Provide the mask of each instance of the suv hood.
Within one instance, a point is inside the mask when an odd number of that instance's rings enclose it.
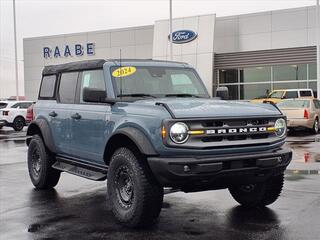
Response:
[[[273,106],[269,104],[256,104],[244,102],[229,101],[225,101],[213,99],[189,98],[162,98],[158,99],[139,100],[134,103],[141,104],[154,105],[158,102],[167,104],[176,117],[177,118],[200,118],[221,117],[262,116],[278,115],[282,113]]]

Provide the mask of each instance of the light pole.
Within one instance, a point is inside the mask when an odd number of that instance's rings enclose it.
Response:
[[[19,89],[18,72],[18,67],[17,50],[17,44],[16,27],[16,17],[15,4],[15,0],[13,0],[13,12],[14,28],[14,43],[15,59],[15,73],[16,89],[16,100],[19,100]]]
[[[170,59],[172,62],[173,58],[173,41],[172,36],[173,38],[172,31],[173,31],[172,28],[172,0],[169,0],[170,17],[169,21],[169,25],[170,41]]]
[[[316,40],[317,58],[317,92],[317,96],[320,100],[320,37],[319,20],[319,0],[317,0],[316,9]]]

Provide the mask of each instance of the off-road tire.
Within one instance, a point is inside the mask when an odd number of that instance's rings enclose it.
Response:
[[[19,131],[23,130],[23,128],[25,125],[25,119],[22,117],[16,117],[13,122],[12,127],[13,127],[15,131]]]
[[[28,148],[28,169],[30,178],[32,183],[36,189],[51,189],[56,186],[60,178],[61,171],[52,168],[53,158],[46,148],[42,139],[39,135],[33,135]],[[40,165],[36,165],[36,161]]]
[[[265,182],[256,184],[252,184],[253,188],[250,190],[245,190],[245,186],[235,186],[228,188],[233,198],[244,207],[254,208],[255,207],[261,207],[269,205],[276,201],[280,194],[282,190],[284,182],[284,175],[283,173],[280,175],[272,177]],[[249,186],[251,185],[246,185]]]
[[[319,131],[319,120],[320,119],[316,118],[312,129],[311,129],[313,134],[317,134]]]
[[[125,147],[121,147],[115,151],[111,158],[110,169],[109,167],[107,185],[108,196],[112,211],[116,219],[125,226],[134,228],[150,226],[155,223],[161,211],[163,200],[163,188],[154,178],[142,155]],[[119,175],[123,175],[124,171],[128,176],[132,192],[131,199],[130,197],[127,204],[121,197],[120,185]]]

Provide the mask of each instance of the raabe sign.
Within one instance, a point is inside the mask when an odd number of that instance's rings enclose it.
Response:
[[[75,44],[71,46],[72,45],[66,45],[62,48],[58,46],[53,47],[44,47],[43,50],[43,57],[47,59],[52,57],[56,58],[65,57],[79,56],[88,55],[93,55],[95,54],[94,47],[94,43],[87,43],[85,44]]]
[[[185,43],[190,42],[197,38],[197,33],[193,31],[189,30],[177,30],[179,31],[174,31],[172,34],[172,42],[177,44],[181,44]],[[168,38],[170,41],[170,35],[169,33]]]

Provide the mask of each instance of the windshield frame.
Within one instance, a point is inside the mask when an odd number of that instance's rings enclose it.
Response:
[[[199,82],[199,85],[203,88],[204,92],[204,93],[198,96],[201,98],[210,98],[210,95],[201,78],[195,69],[191,67],[187,67],[167,66],[163,66],[147,65],[133,64],[135,63],[129,64],[125,64],[121,65],[121,67],[132,66],[138,68],[158,67],[160,68],[173,69],[184,70],[191,71],[195,76]],[[113,87],[114,94],[116,99],[122,98],[117,96],[121,94],[118,90],[116,81],[115,77],[112,76],[112,72],[113,68],[118,67],[120,67],[120,65],[113,65],[109,66],[109,76],[111,79]],[[138,99],[145,98],[147,97],[124,97],[127,99],[129,98],[134,99]],[[165,96],[167,94],[163,94],[163,96],[155,96],[155,98],[170,98]],[[147,93],[145,94],[149,94],[151,93]]]

